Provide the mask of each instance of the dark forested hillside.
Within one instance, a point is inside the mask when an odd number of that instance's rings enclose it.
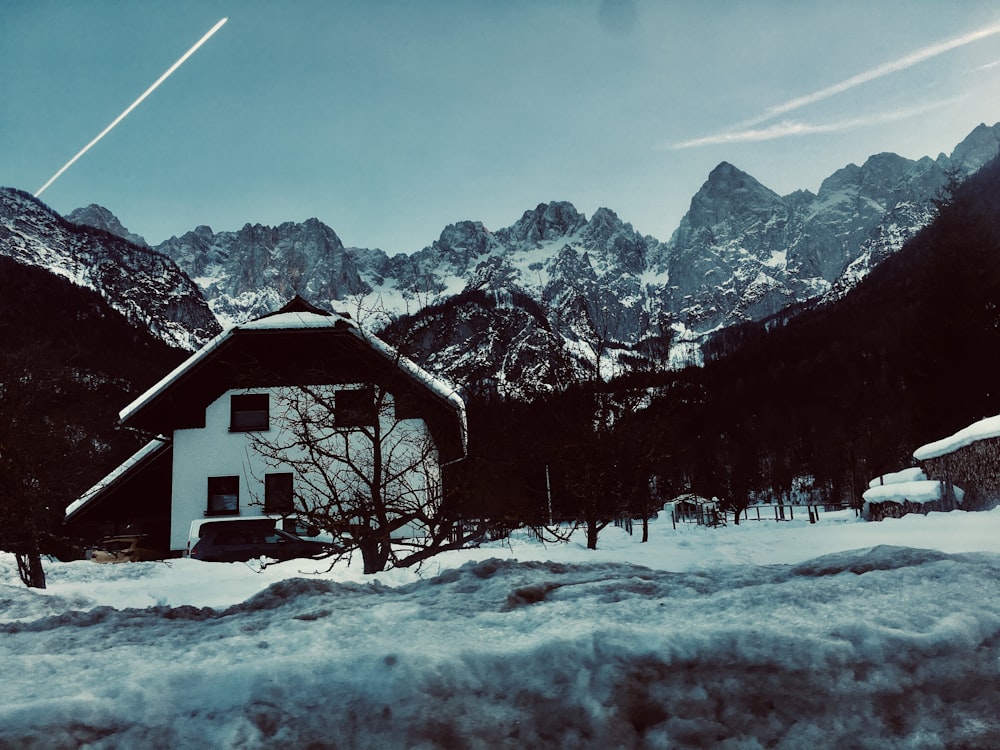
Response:
[[[45,550],[46,531],[59,527],[65,506],[133,451],[141,441],[137,435],[114,430],[118,411],[142,390],[160,378],[185,355],[131,326],[96,293],[79,287],[51,273],[0,257],[0,393],[0,469],[5,480],[0,507],[5,522],[0,529],[0,548],[17,552],[41,536]]]
[[[923,443],[944,436],[977,419],[1000,411],[1000,162],[995,161],[957,189],[936,220],[895,255],[877,267],[860,286],[838,303],[817,307],[794,318],[725,332],[711,345],[717,356],[700,372],[683,373],[667,391],[676,395],[682,382],[697,398],[669,396],[657,401],[647,418],[672,421],[658,470],[678,484],[740,503],[753,490],[773,495],[789,491],[794,475],[812,475],[819,496],[857,502],[870,477],[912,464],[912,451]]]

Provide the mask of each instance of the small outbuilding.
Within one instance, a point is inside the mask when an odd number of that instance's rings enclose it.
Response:
[[[1000,414],[975,422],[950,436],[923,446],[914,451],[914,457],[920,464],[928,479],[937,481],[948,487],[961,486],[966,492],[963,507],[969,510],[982,510],[994,507],[1000,502]]]
[[[898,472],[879,476],[870,481],[869,487],[863,494],[862,517],[867,520],[878,521],[887,518],[897,518],[914,513],[926,514],[932,511],[947,511],[962,506],[964,495],[963,489],[935,480],[930,480],[920,468],[915,467]]]

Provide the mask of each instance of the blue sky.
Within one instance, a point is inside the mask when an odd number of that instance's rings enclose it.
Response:
[[[995,2],[922,0],[857,2],[590,0],[295,2],[176,0],[161,3],[102,0],[4,0],[0,27],[0,184],[35,192],[223,17],[229,21],[119,124],[48,187],[40,197],[62,214],[92,202],[107,206],[133,231],[155,243],[205,223],[217,231],[317,217],[334,228],[346,244],[410,253],[434,241],[447,224],[464,219],[482,220],[488,228],[506,227],[539,202],[568,199],[587,215],[605,205],[642,232],[667,240],[713,166],[728,160],[780,193],[817,188],[824,176],[883,150],[913,158],[948,151],[978,124],[1000,122],[1000,11]]]

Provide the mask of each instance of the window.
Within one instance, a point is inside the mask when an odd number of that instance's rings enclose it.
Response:
[[[293,510],[293,473],[270,473],[265,475],[265,488],[264,509],[265,513],[285,513]]]
[[[234,432],[251,431],[264,431],[269,429],[269,401],[268,394],[231,395],[231,416],[230,431]]]
[[[208,499],[206,515],[235,515],[239,513],[239,476],[234,476],[208,477]]]
[[[335,396],[335,426],[340,427],[353,427],[370,426],[375,424],[376,415],[374,389],[370,387],[365,388],[337,390]]]
[[[409,390],[402,390],[393,394],[395,409],[395,416],[396,420],[400,420],[420,418],[422,415],[418,398],[414,392]]]

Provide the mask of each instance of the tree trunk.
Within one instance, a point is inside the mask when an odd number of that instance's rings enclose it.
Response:
[[[28,587],[42,589],[46,589],[46,580],[39,551],[23,553],[19,552],[15,554],[19,575],[23,583]]]
[[[648,543],[649,533],[649,520],[648,515],[644,514],[642,522],[642,536],[641,543]]]
[[[597,549],[598,534],[600,529],[596,519],[587,519],[586,523],[587,529],[587,548],[593,550]]]
[[[358,546],[362,554],[363,562],[364,574],[372,574],[385,570],[390,555],[391,547],[390,549],[391,541],[378,539],[365,539],[359,541]]]

